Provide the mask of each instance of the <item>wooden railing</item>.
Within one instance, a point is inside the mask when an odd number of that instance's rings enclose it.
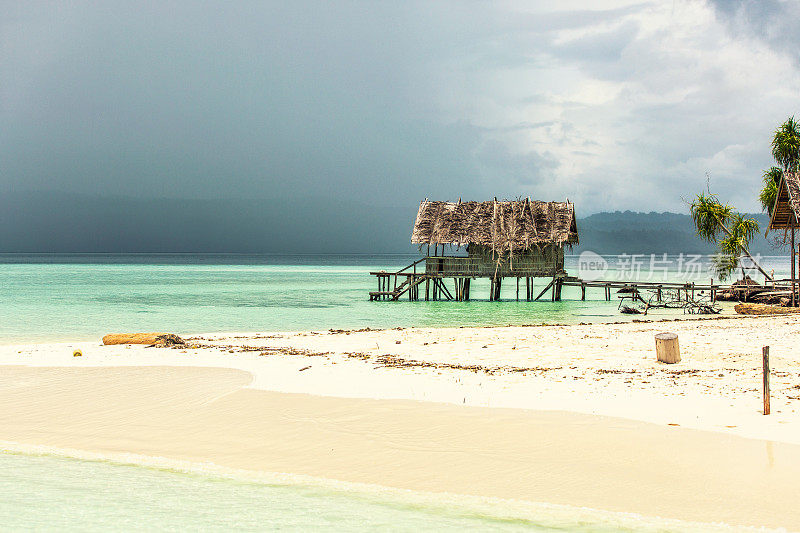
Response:
[[[429,275],[445,277],[491,277],[495,275],[512,277],[517,276],[523,277],[528,276],[551,276],[563,270],[563,263],[543,258],[520,257],[513,260],[499,263],[480,257],[450,257],[435,256],[425,258],[426,264],[425,272]]]

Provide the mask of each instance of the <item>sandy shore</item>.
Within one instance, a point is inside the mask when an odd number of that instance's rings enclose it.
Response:
[[[800,475],[800,446],[760,441],[573,413],[468,407],[393,400],[348,399],[269,392],[245,388],[252,378],[239,370],[166,367],[85,369],[4,367],[0,379],[0,404],[14,407],[0,411],[0,437],[5,440],[107,453],[126,452],[198,462],[209,461],[224,467],[303,474],[424,491],[447,492],[548,502],[704,522],[799,527],[800,509],[796,504],[796,481]]]
[[[112,453],[125,452],[220,464],[226,467],[294,473],[428,491],[441,491],[558,503],[680,519],[800,528],[796,486],[800,467],[800,355],[797,350],[800,316],[740,319],[596,325],[208,335],[191,336],[191,349],[102,346],[95,342],[0,346],[0,406],[0,440]],[[653,334],[665,330],[679,333],[683,360],[678,366],[654,362]],[[761,415],[761,345],[772,346],[773,415]],[[81,348],[83,357],[72,357],[74,348]]]
[[[184,335],[196,347],[188,349],[159,349],[136,346],[103,346],[96,342],[17,345],[0,346],[0,365],[65,366],[132,366],[159,365],[236,368],[254,375],[252,388],[338,397],[415,400],[473,406],[568,411],[624,418],[800,444],[800,317],[785,316],[645,323],[485,328],[404,329],[352,332],[336,331],[262,334]],[[663,331],[678,332],[683,361],[675,366],[655,362],[653,334]],[[771,346],[772,415],[761,415],[761,346]],[[72,358],[74,348],[82,349],[84,357]]]

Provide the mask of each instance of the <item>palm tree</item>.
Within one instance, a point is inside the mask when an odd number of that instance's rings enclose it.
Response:
[[[698,236],[707,241],[715,243],[718,247],[719,251],[714,261],[714,268],[722,281],[735,271],[739,264],[739,258],[743,255],[747,256],[758,270],[768,279],[773,279],[754,259],[749,251],[749,243],[758,232],[759,228],[756,219],[747,218],[733,210],[731,206],[721,203],[716,195],[700,193],[691,204],[690,211]]]
[[[763,172],[762,176],[764,182],[764,186],[759,196],[759,199],[763,210],[772,216],[772,211],[778,191],[779,184],[783,174],[783,170],[778,167],[774,166]]]
[[[800,160],[800,125],[792,116],[783,123],[775,132],[772,143],[772,154],[774,158],[784,171],[797,171]]]
[[[762,174],[764,181],[764,187],[759,195],[759,199],[763,209],[771,215],[772,208],[774,204],[778,186],[783,173],[796,171],[800,170],[800,124],[792,116],[776,129],[771,145],[773,157],[779,166],[773,166]]]

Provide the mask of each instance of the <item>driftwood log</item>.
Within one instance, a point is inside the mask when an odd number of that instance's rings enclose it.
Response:
[[[677,363],[681,361],[679,350],[678,335],[674,333],[663,332],[655,335],[655,342],[657,358],[659,362],[670,364]]]
[[[180,345],[186,344],[179,336],[173,334],[161,333],[135,333],[133,334],[110,334],[103,337],[102,340],[104,345],[136,344],[165,346]]]
[[[800,308],[796,307],[784,307],[771,305],[752,303],[741,303],[734,306],[735,311],[739,314],[748,315],[772,315],[781,314],[800,313]]]

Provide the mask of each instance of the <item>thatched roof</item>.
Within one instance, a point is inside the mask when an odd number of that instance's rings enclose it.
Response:
[[[512,201],[462,202],[423,201],[420,205],[410,242],[420,244],[447,244],[461,246],[471,243],[490,246],[497,250],[523,250],[539,245],[551,243],[572,245],[579,243],[573,203],[568,202],[543,202],[527,199]]]
[[[786,229],[791,227],[793,222],[794,226],[799,228],[798,221],[800,218],[800,173],[794,172],[786,172],[781,179],[767,232],[771,230],[780,229]]]

